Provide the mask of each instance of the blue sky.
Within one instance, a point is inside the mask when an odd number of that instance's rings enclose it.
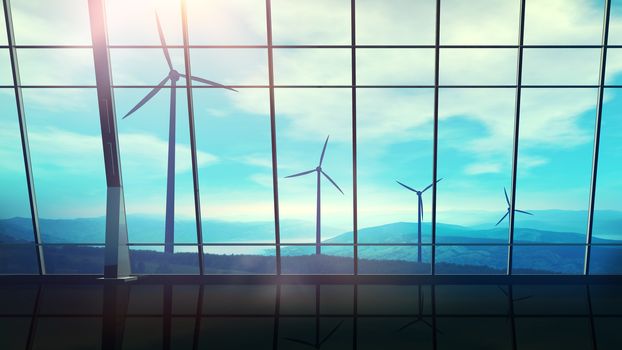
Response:
[[[238,92],[195,88],[194,97],[202,213],[205,220],[273,221],[272,180],[268,90],[243,88]],[[511,89],[444,89],[440,91],[438,176],[445,178],[438,186],[438,222],[469,225],[485,223],[504,214],[503,186],[510,187],[515,90]],[[395,179],[419,189],[431,183],[433,96],[432,89],[359,89],[357,93],[358,177],[359,227],[416,219],[416,195],[401,188]],[[281,220],[313,221],[315,217],[315,177],[288,179],[284,176],[316,167],[325,136],[330,135],[324,169],[345,192],[340,194],[326,181],[322,181],[323,233],[326,237],[352,229],[352,143],[350,89],[277,89],[275,95]],[[105,215],[105,182],[95,89],[23,89],[40,217],[51,218],[95,217]],[[528,210],[587,210],[597,94],[595,89],[523,89],[523,96],[517,188],[517,208]],[[164,217],[169,89],[165,89],[130,118],[118,121],[127,213]],[[274,1],[274,44],[349,44],[349,1],[278,1]],[[525,39],[528,44],[599,44],[602,1],[563,1],[528,1]],[[194,44],[265,44],[264,1],[220,1],[206,5],[190,0],[190,39]],[[357,39],[360,44],[429,44],[433,42],[432,1],[398,2],[391,8],[372,1],[359,1]],[[505,2],[478,1],[467,8],[462,1],[443,1],[442,43],[451,44],[515,44],[517,1]],[[49,2],[13,2],[18,44],[90,44],[86,2],[62,0],[58,17],[50,16]],[[182,43],[177,1],[140,1],[128,7],[127,2],[110,0],[108,8],[110,44],[158,44],[153,9],[158,9],[169,45]],[[350,84],[350,49],[275,49],[275,82],[279,84]],[[379,50],[359,49],[356,75],[360,84],[432,84],[433,52],[427,49]],[[516,64],[516,49],[492,50],[443,49],[441,53],[441,84],[514,84]],[[0,217],[28,216],[28,209],[12,91],[4,88],[0,92],[0,175],[2,186]],[[595,49],[525,50],[524,84],[593,84],[597,83],[599,51]],[[19,51],[23,84],[94,84],[90,49],[23,49]],[[268,84],[266,49],[196,49],[192,51],[193,74],[228,84]],[[620,147],[622,124],[622,95],[612,88],[605,97],[597,209],[621,210]],[[114,83],[119,84],[157,84],[167,73],[166,64],[159,49],[111,49]],[[187,111],[185,90],[177,90],[176,214],[179,219],[190,219],[194,216]],[[116,115],[121,118],[149,89],[115,89]],[[621,84],[622,49],[610,49],[607,83]],[[622,4],[614,2],[610,42],[622,44]],[[0,84],[11,84],[6,49],[0,49]],[[173,64],[183,71],[183,52],[172,48]],[[424,221],[430,220],[431,196],[429,192],[424,195]],[[300,232],[283,230],[283,241],[300,240]],[[417,21],[402,13],[415,9]],[[304,240],[312,240],[314,232],[304,233]],[[483,15],[478,7],[495,9]]]

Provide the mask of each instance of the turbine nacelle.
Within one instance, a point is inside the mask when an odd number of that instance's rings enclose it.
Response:
[[[173,69],[169,72],[168,77],[169,79],[175,82],[177,82],[180,78],[182,76],[177,70]]]
[[[495,225],[496,226],[498,226],[504,219],[510,215],[511,209],[511,205],[507,191],[505,187],[504,188],[504,193],[507,205],[508,205],[506,212],[499,220]],[[534,215],[531,213],[526,211],[515,209],[513,210],[516,212],[517,212],[529,215]]]

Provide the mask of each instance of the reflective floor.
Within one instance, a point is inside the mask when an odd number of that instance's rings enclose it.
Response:
[[[622,285],[470,285],[286,284],[150,284],[139,281],[123,284],[84,284],[0,285],[0,349],[377,349],[594,349],[622,349]]]

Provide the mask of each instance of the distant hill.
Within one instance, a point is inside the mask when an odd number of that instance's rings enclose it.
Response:
[[[444,264],[454,270],[456,266],[469,266],[469,272],[475,269],[503,271],[507,262],[507,246],[490,246],[490,244],[507,244],[508,229],[491,225],[465,226],[437,223],[437,244],[457,244],[437,246],[436,250],[437,272],[444,273],[440,267]],[[358,232],[358,243],[376,243],[384,245],[371,247],[359,246],[359,258],[366,261],[372,270],[390,263],[397,269],[420,269],[412,264],[417,262],[416,247],[390,246],[399,243],[417,243],[417,224],[413,222],[397,222],[384,225],[362,228]],[[516,223],[523,225],[515,229],[515,243],[573,243],[581,245],[586,242],[581,212],[563,211],[536,211],[534,217]],[[584,246],[517,246],[515,250],[514,265],[519,268],[560,273],[575,273],[582,270]],[[103,243],[105,234],[105,218],[85,218],[81,219],[40,219],[40,223],[43,241],[49,243]],[[237,222],[205,220],[203,224],[205,242],[223,243],[230,242],[274,242],[274,222]],[[163,243],[163,219],[143,216],[128,216],[129,237],[131,242]],[[30,219],[23,218],[0,219],[0,242],[32,242],[33,238]],[[593,229],[607,230],[622,236],[622,212],[598,211],[595,216],[599,223]],[[305,242],[315,230],[314,224],[302,221],[281,221],[282,232],[294,233],[288,239],[295,239],[296,234],[307,237]],[[196,243],[195,223],[191,220],[176,221],[176,243]],[[308,255],[314,250],[310,247],[283,246],[281,250],[284,259],[294,259],[302,263],[319,263]],[[335,246],[322,249],[326,254],[348,260],[352,258],[354,249],[350,246]],[[622,261],[621,249],[599,248],[599,252],[611,266],[618,266]],[[324,243],[353,243],[353,232],[346,232],[324,241]],[[427,222],[422,224],[422,243],[430,243],[431,225]],[[255,252],[246,251],[247,256],[267,256],[275,253],[259,246]],[[431,250],[429,246],[424,246],[422,256],[424,262],[430,260]],[[594,237],[594,243],[617,243],[621,242]],[[602,269],[607,270],[607,265],[601,261]],[[215,261],[222,255],[214,254]],[[147,254],[136,251],[134,255]],[[241,263],[239,259],[234,263]]]

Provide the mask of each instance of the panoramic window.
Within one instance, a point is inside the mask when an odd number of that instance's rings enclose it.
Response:
[[[110,187],[108,173],[118,170],[123,195],[122,226],[126,224],[131,274],[246,275],[335,274],[339,275],[518,274],[620,274],[622,258],[622,1],[616,0],[493,1],[249,0],[103,1],[105,13],[93,11],[88,0],[11,0],[0,19],[0,274],[104,274]],[[119,164],[107,163],[107,115],[114,115]],[[101,101],[101,89],[110,89],[111,101]],[[98,48],[106,53],[105,65],[96,57]],[[107,38],[107,46],[93,44],[98,36]],[[110,87],[102,85],[101,74],[111,77]]]

